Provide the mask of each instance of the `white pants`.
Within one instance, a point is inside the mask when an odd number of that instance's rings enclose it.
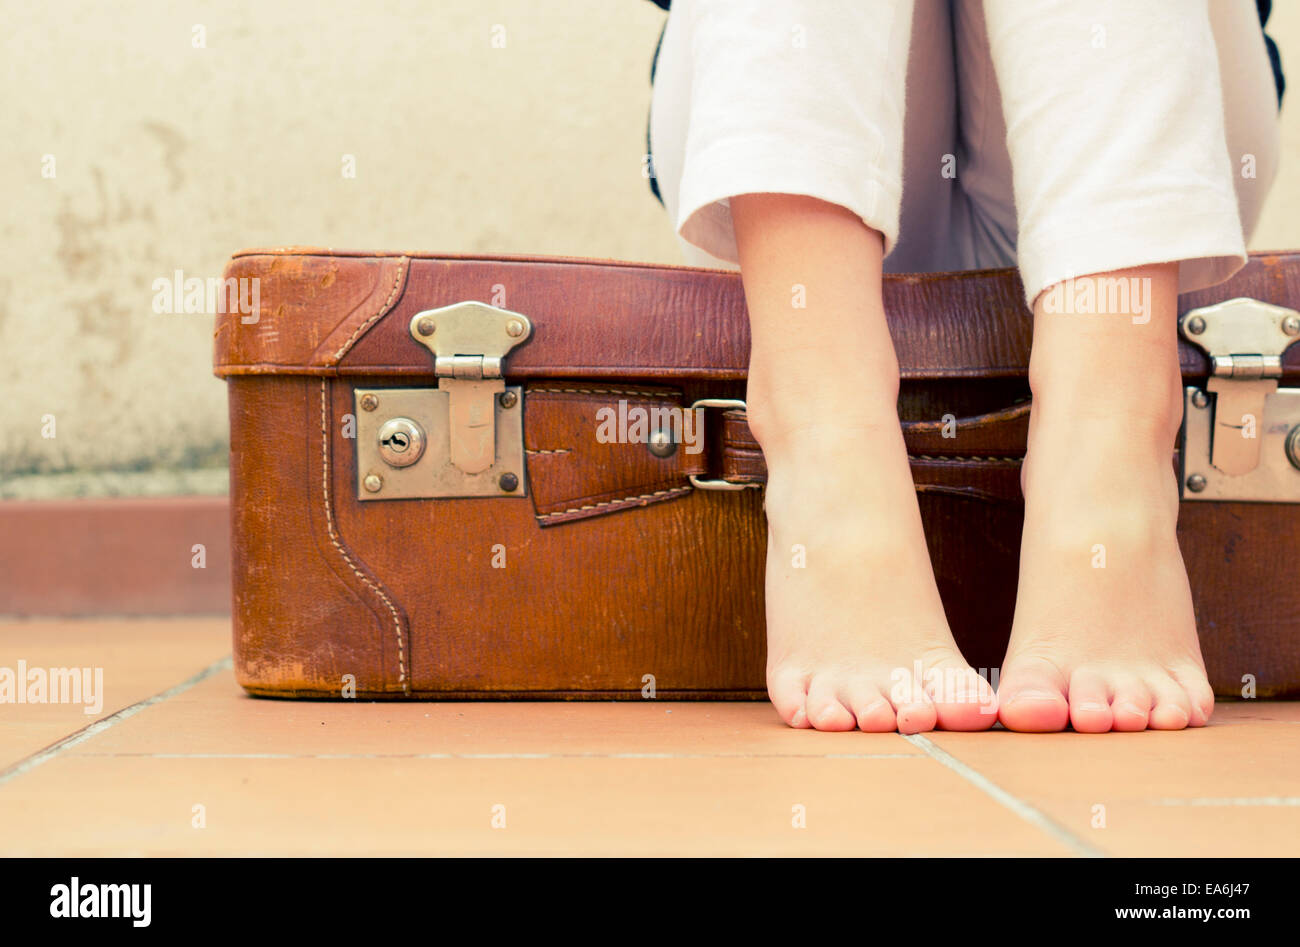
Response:
[[[921,272],[1019,265],[1029,304],[1043,289],[1067,278],[1158,262],[1180,261],[1180,292],[1224,281],[1245,262],[1245,239],[1254,227],[1277,167],[1278,143],[1276,92],[1253,0],[770,0],[675,0],[659,52],[651,117],[652,165],[690,264],[734,267],[737,255],[728,199],[735,194],[766,192],[802,194],[845,206],[884,236],[887,272]]]

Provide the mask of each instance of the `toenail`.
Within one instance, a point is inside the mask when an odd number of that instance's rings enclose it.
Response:
[[[1120,710],[1138,716],[1145,716],[1145,712],[1136,705],[1130,702],[1124,702],[1116,706],[1115,710]]]
[[[790,726],[794,727],[799,727],[806,719],[806,711],[801,707],[796,711],[791,720]]]
[[[1059,702],[1061,699],[1061,695],[1047,691],[1037,690],[1029,690],[1019,692],[1012,697],[1010,702],[1029,701],[1044,701]]]
[[[1102,711],[1106,709],[1106,705],[1095,701],[1086,701],[1078,704],[1078,709],[1091,712]]]

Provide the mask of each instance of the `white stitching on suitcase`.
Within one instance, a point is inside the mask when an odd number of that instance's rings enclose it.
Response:
[[[528,388],[526,394],[539,393],[571,393],[594,394],[617,394],[669,399],[677,397],[675,392],[658,392],[601,388]]]
[[[662,490],[636,496],[632,496],[613,501],[605,501],[566,510],[536,515],[538,519],[560,516],[595,509],[602,507],[619,505],[638,500],[679,493],[691,492],[694,488],[687,486]]]
[[[392,289],[383,306],[372,316],[359,326],[333,357],[336,362],[341,359],[364,331],[387,311],[393,303],[402,284],[404,273],[409,260],[404,256],[399,264],[397,275]]]
[[[406,678],[404,662],[404,642],[399,614],[384,591],[358,569],[338,540],[333,521],[329,489],[329,479],[330,469],[328,447],[328,416],[326,400],[327,382],[322,378],[321,385],[321,414],[324,506],[328,532],[332,543],[343,559],[356,575],[381,598],[389,610],[394,620],[398,644],[399,682],[404,693],[410,694],[410,685]]]
[[[572,452],[572,449],[526,449],[525,454],[560,454]]]
[[[960,455],[944,455],[908,454],[910,459],[945,462],[979,462],[998,463],[1012,465],[1022,463],[1022,458],[1016,457],[992,456]]]

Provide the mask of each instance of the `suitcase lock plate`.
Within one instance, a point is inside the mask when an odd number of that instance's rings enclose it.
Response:
[[[357,495],[359,500],[470,497],[527,497],[522,428],[522,388],[505,384],[501,366],[507,353],[531,335],[531,324],[524,315],[472,301],[418,313],[410,320],[410,335],[432,352],[439,387],[356,389],[355,394],[357,426]]]
[[[1185,387],[1180,487],[1183,500],[1226,500],[1300,503],[1300,388],[1279,388],[1282,354],[1300,339],[1300,312],[1250,299],[1238,298],[1185,313],[1179,324],[1183,337],[1208,353],[1212,370],[1205,387]]]

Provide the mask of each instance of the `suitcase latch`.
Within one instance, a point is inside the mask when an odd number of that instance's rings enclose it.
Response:
[[[503,361],[509,352],[531,335],[531,324],[524,315],[472,301],[418,313],[410,321],[410,336],[432,352],[438,388],[356,389],[358,499],[363,500],[426,498],[526,496],[522,419],[522,388],[504,384]]]
[[[1185,500],[1232,500],[1262,502],[1300,502],[1300,388],[1279,388],[1283,353],[1300,339],[1300,312],[1251,299],[1239,298],[1187,312],[1178,323],[1183,337],[1205,351],[1211,362],[1211,371],[1205,387],[1186,386],[1181,463],[1181,494]]]

